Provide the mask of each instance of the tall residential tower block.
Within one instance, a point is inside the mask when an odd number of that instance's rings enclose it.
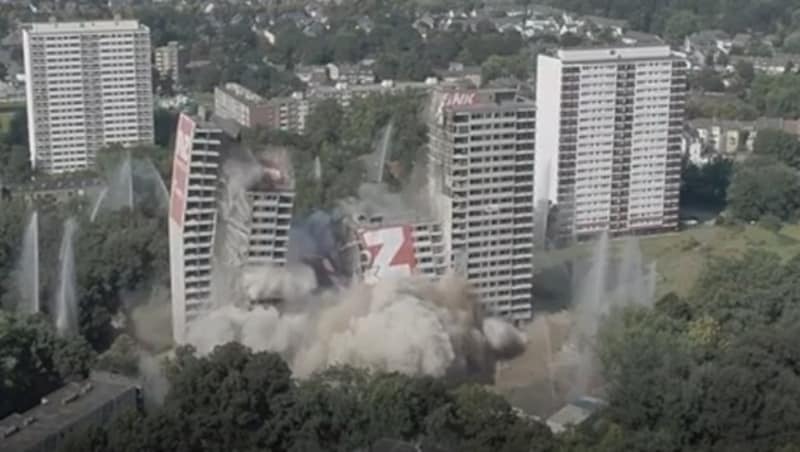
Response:
[[[93,165],[97,151],[110,144],[129,145],[141,143],[152,144],[154,135],[150,35],[148,28],[134,20],[112,20],[91,22],[58,22],[29,24],[23,30],[23,39],[30,154],[32,166],[47,173],[61,173],[85,169]]]
[[[686,62],[666,46],[634,47],[561,50],[554,57],[543,55],[538,56],[537,81],[537,117],[536,140],[537,205],[557,205],[555,228],[547,234],[569,240],[588,238],[607,230],[612,235],[638,234],[672,230],[678,226],[678,211],[681,161],[681,135],[684,123],[686,92]]]

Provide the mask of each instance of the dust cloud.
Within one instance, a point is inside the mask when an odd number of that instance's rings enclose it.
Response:
[[[244,273],[241,298],[217,309],[190,324],[186,339],[202,354],[209,353],[215,346],[235,340],[257,351],[275,351],[285,358],[296,376],[302,378],[333,365],[350,365],[378,371],[395,371],[411,375],[450,376],[491,376],[497,360],[520,352],[524,347],[524,335],[503,320],[484,317],[477,301],[466,282],[452,275],[433,281],[421,277],[383,280],[374,285],[356,282],[348,286],[317,291],[313,273],[306,267],[264,268]]]

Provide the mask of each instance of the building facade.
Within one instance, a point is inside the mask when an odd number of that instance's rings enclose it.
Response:
[[[452,266],[472,283],[487,311],[516,322],[532,319],[533,242],[534,238],[534,158],[536,119],[536,106],[513,90],[468,90],[444,87],[434,92],[434,112],[429,125],[430,167],[433,178],[440,179],[436,194],[439,214],[442,218]]]
[[[341,249],[346,252],[355,251],[358,256],[354,259],[345,259],[357,265],[350,273],[359,276],[369,283],[374,283],[383,278],[390,277],[405,277],[416,275],[436,279],[444,275],[450,269],[449,249],[442,222],[430,210],[428,202],[414,202],[400,193],[389,193],[381,183],[363,184],[358,202],[341,204],[342,210],[348,212],[347,227],[347,241]],[[380,188],[372,190],[379,196],[370,196],[370,190],[365,190],[367,186]]]
[[[543,55],[538,57],[536,150],[537,206],[544,200],[557,206],[557,231],[552,235],[566,240],[590,238],[606,230],[613,235],[634,234],[673,230],[677,227],[681,160],[681,141],[684,124],[686,89],[686,61],[671,52],[668,46],[635,47],[561,50],[554,57]]]
[[[180,116],[176,138],[170,205],[169,231],[173,334],[177,344],[184,343],[189,323],[207,313],[220,303],[241,295],[243,272],[248,267],[283,266],[287,264],[289,238],[294,200],[294,179],[288,154],[277,150],[256,152],[245,149],[234,138],[226,134],[217,117],[205,119],[202,114],[195,119],[184,114]]]
[[[71,436],[84,434],[89,429],[106,427],[119,416],[143,409],[140,382],[115,374],[93,371],[86,380],[79,382],[72,382],[44,396],[40,404],[23,413],[15,413],[0,420],[0,450],[19,452],[48,452],[61,449]]]
[[[215,100],[214,109],[216,114],[224,118],[230,119],[242,126],[250,128],[264,127],[271,129],[302,133],[305,128],[305,121],[308,114],[308,103],[302,93],[297,93],[291,96],[267,99],[236,83],[227,83],[223,86],[215,88]]]
[[[60,173],[85,169],[92,166],[97,152],[109,144],[131,145],[140,143],[153,144],[153,101],[149,29],[133,19],[91,22],[58,22],[30,24],[23,29],[23,40],[30,150],[32,166],[47,173]]]
[[[251,216],[247,248],[248,257],[247,265],[252,266],[275,265],[284,267],[287,263],[287,255],[294,199],[294,189],[287,187],[281,187],[269,188],[265,187],[260,189],[255,187],[247,192],[247,196],[251,209]]]
[[[180,51],[179,45],[177,41],[172,41],[164,46],[155,48],[154,53],[154,58],[155,68],[161,78],[170,77],[175,85],[180,84],[180,75],[179,71],[180,65],[179,55]]]
[[[206,312],[211,306],[212,261],[217,214],[216,198],[220,153],[223,136],[223,131],[212,122],[182,114],[179,119],[176,137],[170,200],[169,231],[173,335],[176,343],[181,344],[184,340],[187,323]]]

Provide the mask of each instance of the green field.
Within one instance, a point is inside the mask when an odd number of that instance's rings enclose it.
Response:
[[[776,253],[786,259],[800,253],[800,225],[786,225],[777,233],[765,229],[757,225],[742,226],[703,226],[680,232],[640,238],[640,245],[646,262],[655,261],[659,277],[657,288],[658,296],[672,291],[681,295],[686,295],[694,284],[699,273],[706,263],[714,257],[735,256],[740,255],[750,249],[759,249]],[[537,271],[553,267],[565,261],[588,258],[591,252],[592,244],[581,244],[566,249],[537,254],[536,265]],[[616,252],[622,244],[622,240],[614,240],[612,244],[612,253]]]

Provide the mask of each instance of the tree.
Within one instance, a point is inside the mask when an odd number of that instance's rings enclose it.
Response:
[[[167,109],[158,108],[154,112],[154,132],[155,144],[161,147],[170,148],[172,143],[172,137],[175,132],[177,125],[178,113]]]
[[[163,406],[148,414],[134,413],[117,418],[109,427],[92,431],[70,440],[70,450],[89,452],[119,451],[124,452],[146,451],[241,450],[333,451],[347,452],[406,441],[425,445],[425,450],[458,450],[477,452],[484,450],[550,452],[557,450],[558,442],[544,424],[519,417],[502,398],[475,385],[449,389],[445,381],[428,377],[373,373],[348,367],[333,367],[297,382],[291,380],[289,368],[277,354],[255,353],[237,343],[218,347],[207,356],[198,358],[191,347],[179,347],[167,370],[171,386]]]
[[[800,53],[800,32],[793,32],[787,36],[784,40],[783,45],[783,50],[789,53]]]
[[[763,74],[758,74],[753,81],[750,94],[750,100],[760,112],[772,116],[791,117],[800,116],[800,75],[790,72],[774,76]]]
[[[471,451],[475,452],[489,450],[505,451],[509,452],[525,450],[532,451],[547,451],[556,449],[557,443],[548,428],[540,424],[528,421],[517,415],[507,401],[500,396],[476,385],[464,385],[450,392],[454,402],[440,408],[431,417],[431,425],[429,434],[437,443],[446,446],[450,450]]]
[[[778,129],[766,129],[758,132],[753,145],[755,153],[773,158],[793,168],[800,170],[800,142],[795,135],[789,133]]]
[[[2,62],[0,62],[0,81],[4,80],[7,77],[8,73],[8,69],[6,65]]]
[[[526,80],[528,77],[528,63],[527,58],[523,55],[505,56],[491,55],[481,66],[481,79],[483,84],[502,77],[514,77],[520,80]]]
[[[115,339],[110,348],[98,357],[97,362],[97,368],[103,370],[114,373],[132,376],[138,375],[138,365],[137,346],[135,341],[128,335],[122,334]]]
[[[753,81],[755,77],[755,70],[752,62],[745,60],[740,60],[736,62],[735,67],[736,74],[741,78],[745,85],[745,87],[749,87]]]
[[[744,163],[739,163],[735,166],[733,175],[727,196],[728,204],[734,216],[747,221],[757,221],[762,215],[769,214],[786,221],[795,216],[800,205],[800,181],[795,171],[784,164],[767,158],[753,158]]]
[[[32,173],[29,151],[25,146],[0,143],[0,179],[6,184],[22,184],[29,181]]]
[[[688,161],[684,163],[682,174],[681,197],[682,204],[714,208],[720,208],[725,206],[727,193],[734,164],[730,160],[722,159],[716,159],[701,167],[697,166]]]
[[[692,84],[704,91],[715,92],[721,92],[725,90],[725,86],[721,77],[713,68],[706,67],[696,74],[693,80]]]
[[[681,43],[685,37],[699,30],[699,18],[695,13],[685,10],[680,10],[672,13],[665,22],[664,33],[666,38],[673,43]]]
[[[27,115],[25,110],[17,110],[12,117],[9,126],[8,132],[6,135],[6,143],[10,145],[28,146],[28,134]]]
[[[24,317],[0,311],[0,378],[0,416],[5,416],[13,412],[23,412],[38,403],[40,397],[54,390],[66,382],[85,378],[94,359],[91,349],[81,337],[60,338],[56,336],[54,329],[40,315]]]
[[[95,221],[82,224],[75,246],[79,306],[79,322],[81,332],[98,351],[108,349],[117,333],[111,324],[111,317],[121,309],[123,292],[131,292],[142,285],[165,282],[163,278],[168,274],[168,248],[163,230],[165,219],[148,217],[140,210],[102,213]]]
[[[701,273],[691,295],[696,310],[718,321],[724,331],[730,335],[740,334],[752,326],[774,324],[793,306],[800,304],[800,296],[793,286],[798,280],[798,270],[792,266],[798,261],[796,257],[784,265],[778,255],[761,251],[752,251],[740,257],[714,259]]]

